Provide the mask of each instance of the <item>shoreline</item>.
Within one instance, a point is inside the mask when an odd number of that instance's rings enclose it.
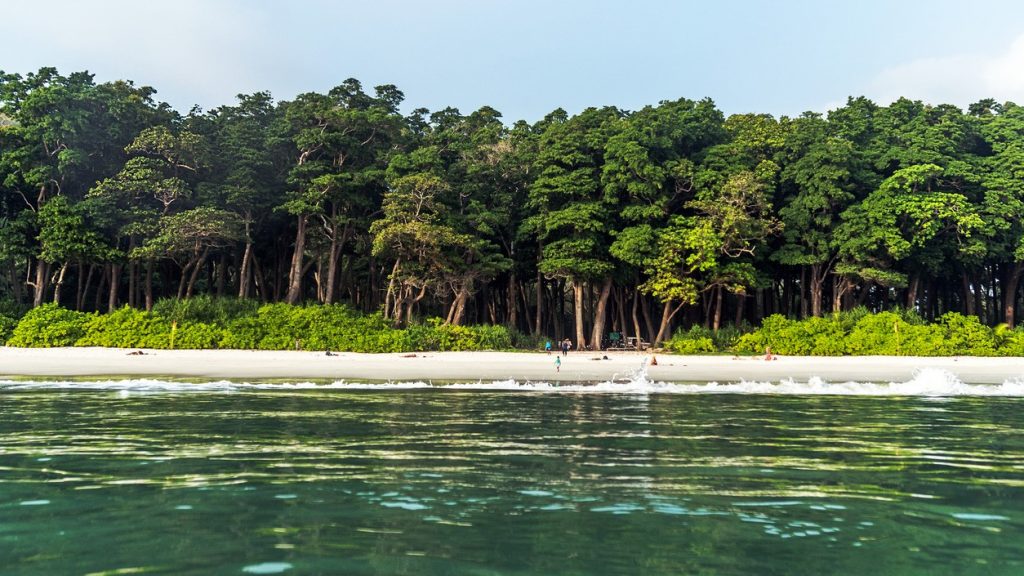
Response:
[[[432,352],[370,354],[342,352],[328,356],[325,352],[295,351],[205,350],[160,350],[104,348],[0,348],[0,378],[44,377],[50,379],[65,377],[149,377],[276,380],[291,379],[341,380],[378,382],[399,381],[441,381],[450,382],[505,381],[567,383],[627,381],[646,365],[648,380],[658,382],[776,382],[790,380],[803,383],[814,377],[830,382],[907,382],[921,369],[942,369],[968,384],[998,384],[1024,378],[1024,362],[1019,358],[987,357],[902,357],[878,356],[812,357],[782,357],[770,362],[760,357],[655,355],[658,365],[649,365],[652,354],[635,352],[571,352],[562,359],[560,372],[555,369],[556,352]]]

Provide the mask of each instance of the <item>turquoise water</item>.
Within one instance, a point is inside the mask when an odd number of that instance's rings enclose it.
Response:
[[[1024,401],[1019,397],[926,397],[572,392],[334,386],[330,388],[140,383],[66,384],[52,387],[25,382],[0,384],[0,574],[313,574],[506,575],[577,574],[1024,574]]]

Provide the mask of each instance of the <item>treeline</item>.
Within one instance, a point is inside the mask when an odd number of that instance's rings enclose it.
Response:
[[[331,90],[276,103],[268,93],[240,95],[236,104],[182,115],[154,99],[155,90],[125,81],[97,84],[89,73],[62,74],[48,67],[30,75],[0,74],[0,291],[5,299],[34,308],[50,301],[76,311],[150,310],[159,299],[235,296],[261,303],[342,303],[403,328],[437,316],[443,325],[488,324],[598,347],[609,331],[661,342],[679,328],[753,324],[773,314],[806,319],[860,307],[876,312],[902,306],[932,321],[950,311],[978,317],[983,324],[1015,324],[1024,262],[1024,110],[1016,104],[982,100],[967,109],[901,99],[886,107],[858,97],[824,116],[812,112],[793,118],[756,114],[724,115],[710,99],[667,101],[635,111],[592,107],[572,117],[559,108],[537,122],[504,123],[496,109],[399,112],[404,95],[390,84],[369,92],[351,78]]]

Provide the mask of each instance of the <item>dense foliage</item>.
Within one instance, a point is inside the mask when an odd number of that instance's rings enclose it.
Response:
[[[1004,324],[991,328],[981,323],[977,317],[964,315],[954,312],[946,313],[935,322],[929,322],[914,312],[891,312],[871,313],[864,307],[828,317],[812,317],[802,320],[788,319],[780,315],[773,315],[765,319],[761,327],[750,331],[725,330],[714,333],[699,327],[679,332],[664,344],[667,350],[686,354],[727,353],[763,355],[769,346],[774,354],[822,356],[865,355],[920,356],[1019,356],[1024,354],[1024,328],[1010,329]]]
[[[403,329],[396,329],[378,313],[362,314],[342,304],[299,306],[277,303],[257,307],[235,300],[198,297],[187,301],[166,300],[158,302],[151,313],[126,306],[107,314],[78,312],[62,308],[51,303],[33,309],[16,322],[7,345],[21,347],[85,346],[168,349],[219,349],[294,350],[373,352],[501,350],[521,346],[536,347],[536,342],[500,326],[455,326],[436,321]]]
[[[900,354],[928,343],[947,351],[952,343],[908,322],[899,340],[878,337],[879,328],[838,325],[821,317],[862,307],[874,313],[904,307],[952,333],[1002,324],[1014,335],[1024,258],[1024,107],[986,100],[962,109],[902,99],[885,106],[857,97],[826,115],[807,113],[795,118],[753,114],[723,115],[710,99],[666,101],[635,111],[593,107],[571,116],[559,108],[537,122],[504,123],[496,109],[399,112],[405,96],[392,85],[378,86],[370,93],[352,78],[325,93],[307,93],[279,103],[263,92],[239,96],[237,103],[183,115],[154,100],[155,90],[125,81],[97,84],[89,73],[62,74],[48,67],[28,75],[0,74],[0,299],[37,309],[14,328],[15,314],[0,310],[0,333],[20,345],[72,343],[293,348],[295,333],[307,334],[303,347],[379,350],[505,346],[514,333],[573,339],[578,346],[601,347],[609,332],[661,342],[681,351],[721,350],[722,328],[762,322],[797,348],[841,353],[883,348]],[[235,310],[211,308],[200,297],[238,296]],[[995,351],[1005,350],[1010,336],[993,337]],[[962,345],[986,354],[991,347],[971,341]],[[668,338],[682,329],[694,337]],[[466,323],[504,328],[461,328]]]

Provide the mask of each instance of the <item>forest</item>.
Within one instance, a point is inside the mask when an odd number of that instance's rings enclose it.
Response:
[[[239,95],[236,103],[182,114],[156,99],[156,90],[126,80],[97,84],[92,74],[44,68],[27,75],[0,73],[0,300],[28,308],[53,303],[72,311],[151,310],[159,300],[232,297],[267,304],[343,304],[355,311],[378,314],[395,328],[420,324],[501,326],[525,334],[573,338],[579,347],[602,348],[610,331],[659,343],[681,329],[756,325],[772,315],[801,320],[859,310],[907,310],[933,321],[953,311],[991,325],[1016,325],[1024,255],[1024,108],[984,99],[967,108],[902,99],[885,106],[857,96],[833,111],[789,117],[755,113],[725,115],[710,99],[665,101],[633,111],[593,106],[573,116],[558,108],[540,120],[507,122],[490,106],[465,114],[456,109],[400,111],[405,95],[392,84],[368,90],[351,78],[325,93],[308,92],[280,102],[266,92]]]

